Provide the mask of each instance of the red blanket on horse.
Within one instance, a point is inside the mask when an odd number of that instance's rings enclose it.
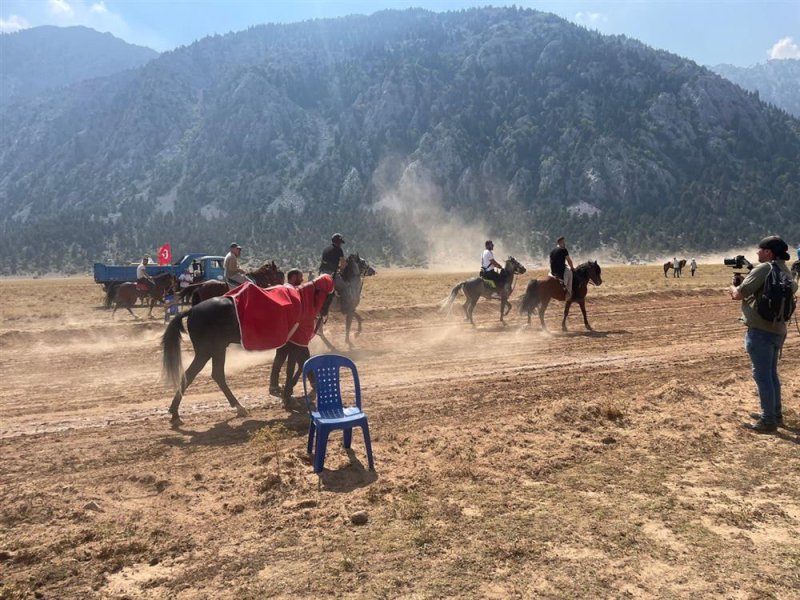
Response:
[[[301,345],[307,345],[314,334],[314,322],[327,296],[333,289],[333,281],[330,276],[324,275],[297,288],[279,286],[263,289],[248,282],[224,294],[233,299],[239,324],[242,345],[245,349],[254,351],[274,349],[284,345],[290,338],[298,344],[305,340]],[[309,336],[308,326],[311,323]]]

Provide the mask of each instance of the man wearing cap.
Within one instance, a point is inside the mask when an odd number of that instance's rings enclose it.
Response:
[[[233,242],[230,246],[230,250],[225,257],[223,262],[224,272],[224,276],[229,288],[232,289],[244,283],[249,280],[245,276],[245,271],[239,267],[238,259],[241,253],[241,246]]]
[[[551,251],[549,256],[550,262],[550,275],[560,281],[563,285],[565,292],[565,301],[569,301],[572,293],[572,276],[574,267],[568,251],[565,245],[565,237],[559,237],[555,248]],[[566,268],[568,263],[569,269]]]
[[[732,300],[742,300],[742,314],[740,319],[747,327],[745,338],[745,348],[751,360],[753,377],[757,386],[761,407],[761,413],[750,413],[755,422],[745,424],[746,428],[763,433],[774,432],[783,421],[781,398],[781,385],[777,369],[779,356],[787,333],[786,323],[782,321],[767,321],[758,314],[757,307],[758,299],[770,270],[772,261],[791,278],[785,263],[790,257],[787,244],[778,236],[768,236],[759,242],[757,251],[759,264],[749,273],[739,285],[731,285],[729,290]],[[793,290],[797,291],[797,283],[793,281]]]
[[[325,248],[322,254],[322,258],[319,270],[319,274],[327,274],[332,276],[344,269],[346,262],[344,256],[344,252],[341,246],[346,242],[340,233],[335,233],[331,239],[331,245]]]

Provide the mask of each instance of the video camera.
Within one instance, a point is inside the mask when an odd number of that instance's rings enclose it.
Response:
[[[734,257],[724,258],[723,264],[734,269],[747,269],[748,272],[754,268],[753,264],[742,255],[738,255]],[[745,273],[738,271],[734,273],[732,283],[736,286],[740,285],[744,278]]]
[[[724,265],[736,269],[740,269],[747,268],[749,272],[754,266],[742,255],[738,255],[730,258],[724,258]]]

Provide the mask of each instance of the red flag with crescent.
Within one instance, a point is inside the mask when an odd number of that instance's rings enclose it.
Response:
[[[160,247],[158,254],[158,265],[169,265],[172,261],[171,245],[168,242]]]

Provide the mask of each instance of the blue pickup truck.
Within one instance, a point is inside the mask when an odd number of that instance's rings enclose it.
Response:
[[[195,283],[201,282],[212,279],[223,280],[223,263],[224,257],[195,253],[186,255],[175,263],[168,265],[149,264],[146,268],[149,275],[153,276],[166,272],[171,272],[178,278],[187,268],[193,275]],[[106,292],[111,287],[124,282],[136,282],[136,271],[138,263],[126,265],[108,265],[101,263],[94,263],[93,268],[95,282],[101,284]]]

